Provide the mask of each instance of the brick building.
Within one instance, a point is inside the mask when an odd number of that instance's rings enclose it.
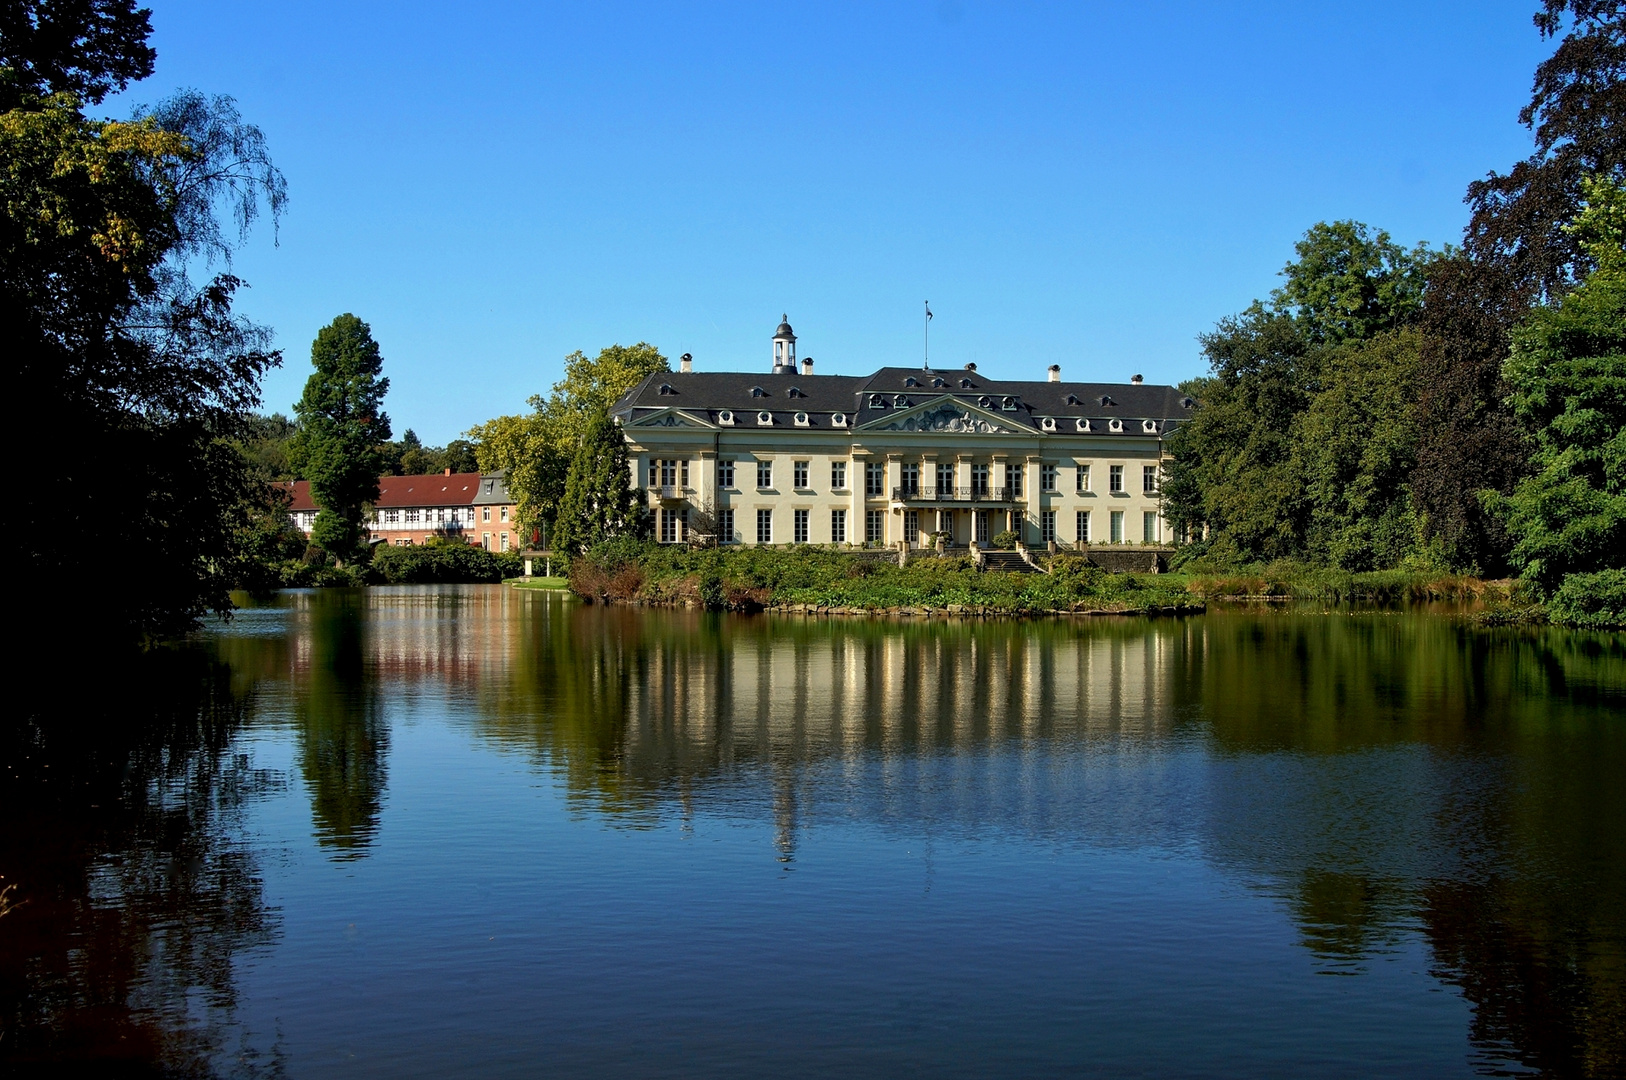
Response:
[[[516,505],[507,491],[502,473],[453,473],[417,476],[381,476],[380,495],[366,524],[374,541],[402,546],[421,543],[435,537],[458,537],[491,551],[514,550],[526,546],[519,528]],[[284,485],[291,493],[289,511],[293,524],[309,536],[319,509],[312,499],[308,481],[296,481]]]

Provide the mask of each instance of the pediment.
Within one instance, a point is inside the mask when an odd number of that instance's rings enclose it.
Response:
[[[717,427],[709,420],[680,409],[667,407],[634,419],[627,427],[636,428],[687,428],[711,430]]]
[[[859,430],[937,433],[1029,435],[1034,434],[1031,429],[1011,422],[994,411],[983,409],[951,395],[944,395],[925,403],[877,418],[861,426]]]

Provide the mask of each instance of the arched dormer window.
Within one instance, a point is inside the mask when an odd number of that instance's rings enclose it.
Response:
[[[869,397],[869,407],[876,409],[886,408],[886,403],[885,398],[879,394],[871,394]]]

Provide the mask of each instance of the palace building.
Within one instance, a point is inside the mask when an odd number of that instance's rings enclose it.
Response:
[[[715,536],[720,543],[924,546],[940,535],[951,545],[989,544],[999,533],[1014,529],[1026,544],[1160,544],[1166,541],[1158,494],[1167,436],[1192,413],[1197,403],[1175,387],[1144,384],[1139,376],[1124,384],[1063,382],[1057,364],[1043,381],[1003,381],[981,376],[973,363],[957,370],[887,367],[865,376],[814,375],[812,359],[797,360],[793,328],[784,320],[772,338],[772,368],[765,374],[695,372],[686,354],[678,371],[652,374],[617,402],[612,411],[629,445],[635,485],[645,491],[660,542],[685,542],[694,534]]]

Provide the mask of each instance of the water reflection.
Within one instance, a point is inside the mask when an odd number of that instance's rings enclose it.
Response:
[[[1424,948],[1433,974],[1469,1004],[1475,1069],[1590,1076],[1626,1073],[1626,646],[1618,636],[1543,630],[1480,631],[1452,619],[1394,613],[1220,611],[1195,619],[1004,622],[814,620],[583,607],[560,597],[490,587],[287,594],[172,659],[194,668],[154,670],[99,742],[18,735],[8,805],[27,827],[0,843],[0,869],[29,903],[0,924],[7,1052],[40,1061],[70,1043],[130,1047],[131,1059],[200,1062],[231,1038],[234,959],[273,940],[253,858],[239,842],[244,801],[275,783],[233,748],[242,729],[288,735],[293,779],[307,795],[314,842],[329,860],[359,859],[377,847],[392,819],[389,755],[403,723],[433,716],[479,754],[517,755],[557,781],[580,816],[634,831],[707,816],[772,824],[772,857],[793,872],[813,831],[859,829],[943,844],[990,837],[1016,844],[1201,859],[1286,913],[1314,972],[1360,980],[1406,949]],[[198,987],[213,1010],[201,1025],[185,1003]]]

